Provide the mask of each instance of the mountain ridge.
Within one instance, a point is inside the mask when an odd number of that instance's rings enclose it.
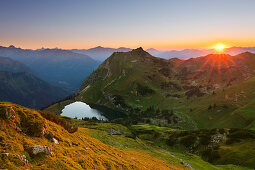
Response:
[[[13,46],[9,47],[4,47],[0,46],[0,55],[6,57],[10,58],[25,64],[34,71],[35,71],[38,76],[42,79],[52,84],[63,88],[69,91],[70,94],[78,88],[83,79],[91,73],[99,64],[99,62],[94,60],[87,55],[79,54],[73,52],[69,50],[55,49],[47,49],[33,50],[17,48]]]
[[[22,63],[11,59],[6,57],[1,57],[0,55],[0,71],[4,71],[17,72],[32,72],[32,70],[26,66],[26,65]]]
[[[234,56],[222,54],[213,54],[201,57],[186,60],[174,59],[168,60],[154,57],[140,48],[127,52],[115,52],[96,69],[83,83],[71,101],[82,101],[86,103],[99,105],[126,112],[134,122],[153,122],[157,125],[169,126],[175,128],[194,129],[201,128],[205,128],[205,122],[209,122],[207,128],[226,128],[235,126],[237,121],[241,117],[245,117],[251,121],[255,118],[248,117],[243,113],[229,117],[218,114],[217,112],[228,115],[238,108],[231,93],[235,86],[239,87],[247,83],[249,87],[245,93],[246,97],[249,90],[252,90],[251,81],[254,76],[255,64],[255,54],[249,53],[244,53]],[[249,126],[245,121],[239,124],[239,128]],[[242,95],[243,91],[237,90],[234,94]],[[48,108],[50,110],[56,108],[54,105]],[[60,102],[58,109],[63,107]],[[215,116],[208,113],[216,112]],[[241,103],[240,98],[236,101]],[[250,98],[254,93],[250,93]],[[204,112],[209,112],[205,115]]]
[[[25,72],[20,72],[16,73],[0,71],[0,85],[1,83],[0,90],[0,101],[7,101],[16,103],[32,108],[39,108],[44,107],[52,103],[64,98],[69,94],[65,91],[59,88],[52,86],[51,85],[29,73]]]

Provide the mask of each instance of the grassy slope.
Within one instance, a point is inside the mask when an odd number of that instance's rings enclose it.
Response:
[[[192,97],[188,99],[184,94],[186,92],[173,89],[164,89],[160,88],[160,84],[166,81],[170,81],[180,85],[181,81],[172,77],[170,80],[158,73],[157,70],[163,67],[159,58],[156,63],[152,61],[150,56],[137,56],[139,52],[121,53],[116,53],[105,61],[91,76],[100,75],[99,79],[92,83],[86,80],[81,87],[76,96],[72,101],[80,101],[105,105],[112,108],[115,108],[108,98],[107,93],[114,95],[121,95],[124,99],[126,104],[134,108],[138,108],[144,110],[151,106],[162,109],[173,109],[175,114],[182,118],[183,122],[178,127],[188,130],[197,129],[228,128],[242,128],[255,129],[254,113],[255,93],[255,76],[240,82],[223,90],[217,90],[215,95],[207,95],[200,97]],[[151,140],[151,135],[143,134],[137,139],[128,138],[124,135],[113,135],[105,129],[122,129],[122,127],[114,127],[110,124],[85,125],[77,120],[78,126],[85,126],[89,128],[87,133],[107,144],[120,148],[141,150],[143,152],[149,153],[167,160],[169,155],[161,153],[160,148],[168,151],[182,159],[193,167],[199,169],[206,167],[208,169],[246,169],[230,165],[218,166],[213,165],[204,161],[199,157],[195,155],[187,154],[178,150],[165,146],[164,142],[154,136],[154,140]],[[254,145],[249,140],[242,143],[237,143],[230,145],[221,145],[219,150],[222,157],[218,160],[218,164],[227,164],[231,163],[236,164],[244,162],[248,164],[253,161]],[[133,126],[138,129],[149,131],[157,131],[164,137],[166,131],[173,131],[170,129],[151,125]],[[136,94],[136,82],[147,86],[156,92],[153,94],[142,96]],[[50,107],[49,110],[61,111],[65,103],[60,103]],[[172,97],[164,97],[168,94],[177,94],[181,96],[180,98]],[[210,105],[214,107],[209,110],[208,108]],[[173,70],[169,69],[170,76]],[[171,68],[171,64],[166,67]],[[152,75],[152,79],[147,77]],[[86,89],[86,85],[89,85]]]
[[[129,150],[137,150],[153,156],[164,160],[170,163],[180,163],[180,160],[176,159],[181,158],[183,162],[190,164],[193,168],[198,169],[212,169],[212,170],[216,169],[220,170],[221,169],[248,169],[250,168],[241,167],[233,165],[213,165],[205,161],[198,156],[193,154],[189,154],[183,151],[171,148],[164,144],[164,140],[162,140],[162,136],[167,140],[167,135],[164,135],[164,133],[177,130],[165,127],[160,127],[153,125],[143,124],[133,125],[131,129],[149,131],[149,132],[154,131],[159,132],[161,135],[160,137],[156,137],[152,140],[148,135],[146,141],[146,134],[135,138],[131,135],[131,131],[124,126],[117,124],[112,123],[108,123],[90,122],[72,119],[66,119],[73,124],[82,127],[86,127],[85,133],[99,140],[108,145],[122,149]],[[169,152],[173,155],[177,157],[175,158],[166,153]]]
[[[191,140],[196,139],[193,144],[197,145],[200,140],[199,146],[195,152],[201,152],[198,150],[204,149],[206,145],[200,141],[206,141],[207,138],[211,140],[210,133],[214,133],[204,130],[199,131],[192,134],[192,131],[187,131],[179,130],[163,127],[158,127],[153,125],[145,124],[132,125],[133,132],[134,130],[140,138],[151,141],[155,143],[161,147],[182,158],[195,167],[201,165],[203,161],[199,160],[201,158],[191,154],[183,154],[187,152],[191,152],[189,150],[190,146],[186,148],[182,147],[185,145],[178,143],[183,139],[187,137]],[[251,168],[255,168],[254,160],[255,148],[254,141],[255,133],[251,131],[245,130],[230,130],[225,140],[230,142],[224,142],[220,143],[218,148],[214,148],[214,152],[216,149],[220,156],[213,160],[212,160],[214,164],[218,165],[223,164],[230,164],[246,166]],[[171,146],[167,145],[169,139],[176,142],[176,144]],[[171,134],[182,134],[178,136]],[[246,137],[249,135],[253,135],[253,137]],[[232,167],[229,165],[224,168]]]
[[[139,49],[126,53],[115,53],[102,64],[95,72],[92,76],[97,75],[103,76],[92,84],[91,84],[86,80],[81,87],[74,100],[85,101],[83,102],[105,105],[112,108],[116,108],[109,100],[103,91],[112,95],[121,95],[126,104],[133,108],[137,108],[144,110],[151,106],[157,108],[170,110],[173,109],[175,114],[179,116],[183,121],[178,126],[184,129],[223,128],[253,128],[255,123],[253,122],[255,117],[253,106],[255,95],[255,77],[252,77],[239,83],[224,89],[216,91],[216,95],[206,95],[202,97],[198,97],[194,96],[188,99],[184,96],[185,91],[181,91],[173,88],[167,89],[160,88],[161,82],[172,82],[181,85],[180,80],[171,76],[175,72],[171,68],[171,63],[167,64],[166,60],[162,60],[153,57]],[[136,94],[136,84],[138,83],[147,86],[156,92],[152,94],[143,96]],[[157,71],[158,70],[165,67],[170,68],[168,71],[171,78],[169,79],[164,76]],[[168,94],[179,94],[181,98],[169,97],[164,97]],[[210,110],[208,110],[208,106],[216,104],[217,107]],[[254,54],[243,54],[246,55],[252,59]],[[84,91],[85,86],[90,84],[85,90]],[[236,59],[238,63],[241,60]],[[235,77],[235,75],[231,75],[230,77]],[[100,74],[101,71],[105,74]],[[50,107],[55,109],[55,106]],[[152,77],[151,80],[148,76]]]
[[[255,119],[255,113],[253,105],[255,101],[255,92],[254,87],[255,81],[255,77],[252,78],[223,90],[216,91],[216,95],[204,96],[205,97],[196,98],[196,100],[187,101],[186,105],[189,107],[186,109],[181,108],[180,111],[184,112],[192,117],[197,123],[199,128],[209,128],[211,127],[222,128],[226,127],[231,128],[246,128],[244,127],[253,128],[255,123],[251,124]],[[209,105],[213,105],[216,104],[216,108],[208,110]],[[188,108],[192,108],[194,110],[189,113]],[[224,97],[228,95],[228,98]]]
[[[34,168],[69,169],[137,169],[181,169],[185,167],[177,163],[176,165],[166,163],[161,160],[140,152],[132,150],[128,150],[118,149],[104,144],[98,140],[87,135],[87,130],[83,128],[79,128],[77,132],[70,134],[60,126],[43,118],[37,111],[28,109],[17,105],[6,103],[1,103],[0,118],[0,149],[1,153],[9,153],[8,158],[1,154],[0,164],[0,168],[21,169]],[[55,155],[52,157],[48,155],[41,155],[35,156],[29,155],[29,148],[35,145],[49,146]],[[44,137],[35,137],[30,133],[35,132],[40,132],[44,126],[47,132],[59,140],[59,145],[56,144]],[[24,154],[27,156],[28,164],[14,157],[14,155],[23,155]],[[6,110],[11,113],[11,107],[14,111],[14,117],[6,119],[5,114]]]

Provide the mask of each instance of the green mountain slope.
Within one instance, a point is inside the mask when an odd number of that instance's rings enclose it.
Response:
[[[172,129],[167,127],[162,127],[146,124],[139,124],[126,127],[122,125],[114,123],[97,121],[95,120],[80,120],[64,117],[65,120],[76,126],[88,128],[86,132],[89,135],[99,140],[108,145],[123,149],[140,151],[157,157],[169,162],[174,162],[175,164],[180,161],[185,165],[192,169],[250,169],[245,167],[251,167],[249,168],[255,167],[253,154],[255,153],[254,146],[252,142],[255,138],[255,132],[247,130],[227,129],[200,130],[194,131],[188,131]]]
[[[132,131],[141,139],[148,140],[158,145],[162,148],[167,149],[174,150],[179,153],[187,153],[199,155],[203,160],[217,165],[224,164],[232,164],[251,168],[255,167],[254,157],[255,149],[254,141],[255,137],[255,132],[251,130],[243,129],[218,129],[204,130],[188,131],[172,129],[165,127],[158,127],[154,125],[142,124],[132,125]]]
[[[116,52],[106,60],[84,81],[76,94],[71,100],[56,104],[47,109],[60,112],[65,105],[74,101],[83,101],[90,104],[98,105],[125,112],[129,116],[132,123],[143,122],[152,123],[157,125],[170,126],[176,128],[192,129],[205,128],[230,128],[234,127],[243,128],[253,128],[254,113],[251,109],[254,96],[255,86],[254,87],[255,54],[247,52],[236,56],[232,56],[224,54],[214,54],[187,60],[174,59],[166,60],[158,58],[152,56],[141,48],[127,52]]]

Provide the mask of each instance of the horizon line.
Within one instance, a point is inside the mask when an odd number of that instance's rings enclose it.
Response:
[[[183,48],[176,48],[160,49],[151,47],[149,48],[145,48],[141,46],[135,47],[137,48],[125,47],[126,46],[114,47],[104,46],[98,45],[93,47],[87,48],[68,48],[54,47],[50,47],[32,48],[26,48],[18,46],[11,44],[8,46],[0,45],[0,47],[4,47],[8,48],[13,46],[15,48],[19,48],[25,50],[34,50],[47,49],[51,49],[68,50],[87,50],[100,47],[104,48],[108,48],[115,49],[123,48],[132,49],[130,50],[136,49],[140,47],[141,47],[146,51],[150,49],[153,49],[159,51],[175,51],[192,50],[210,50],[214,49],[213,47],[207,48],[191,48],[187,47]],[[231,46],[225,47],[225,49],[236,48],[254,48],[255,46],[255,45],[253,46]]]

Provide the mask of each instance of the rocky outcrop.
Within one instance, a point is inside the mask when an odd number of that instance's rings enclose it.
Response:
[[[13,157],[18,159],[26,164],[28,163],[28,161],[25,155],[14,155]]]
[[[46,146],[36,145],[32,147],[32,154],[35,155],[42,153],[46,154],[47,155],[54,156],[53,152],[52,152],[50,147]]]
[[[12,107],[7,109],[6,108],[5,116],[8,120],[9,119],[15,118],[15,112],[13,108]]]
[[[58,140],[54,138],[52,138],[52,140],[55,144],[59,144]]]
[[[9,155],[9,153],[2,153],[3,156],[8,157]]]

